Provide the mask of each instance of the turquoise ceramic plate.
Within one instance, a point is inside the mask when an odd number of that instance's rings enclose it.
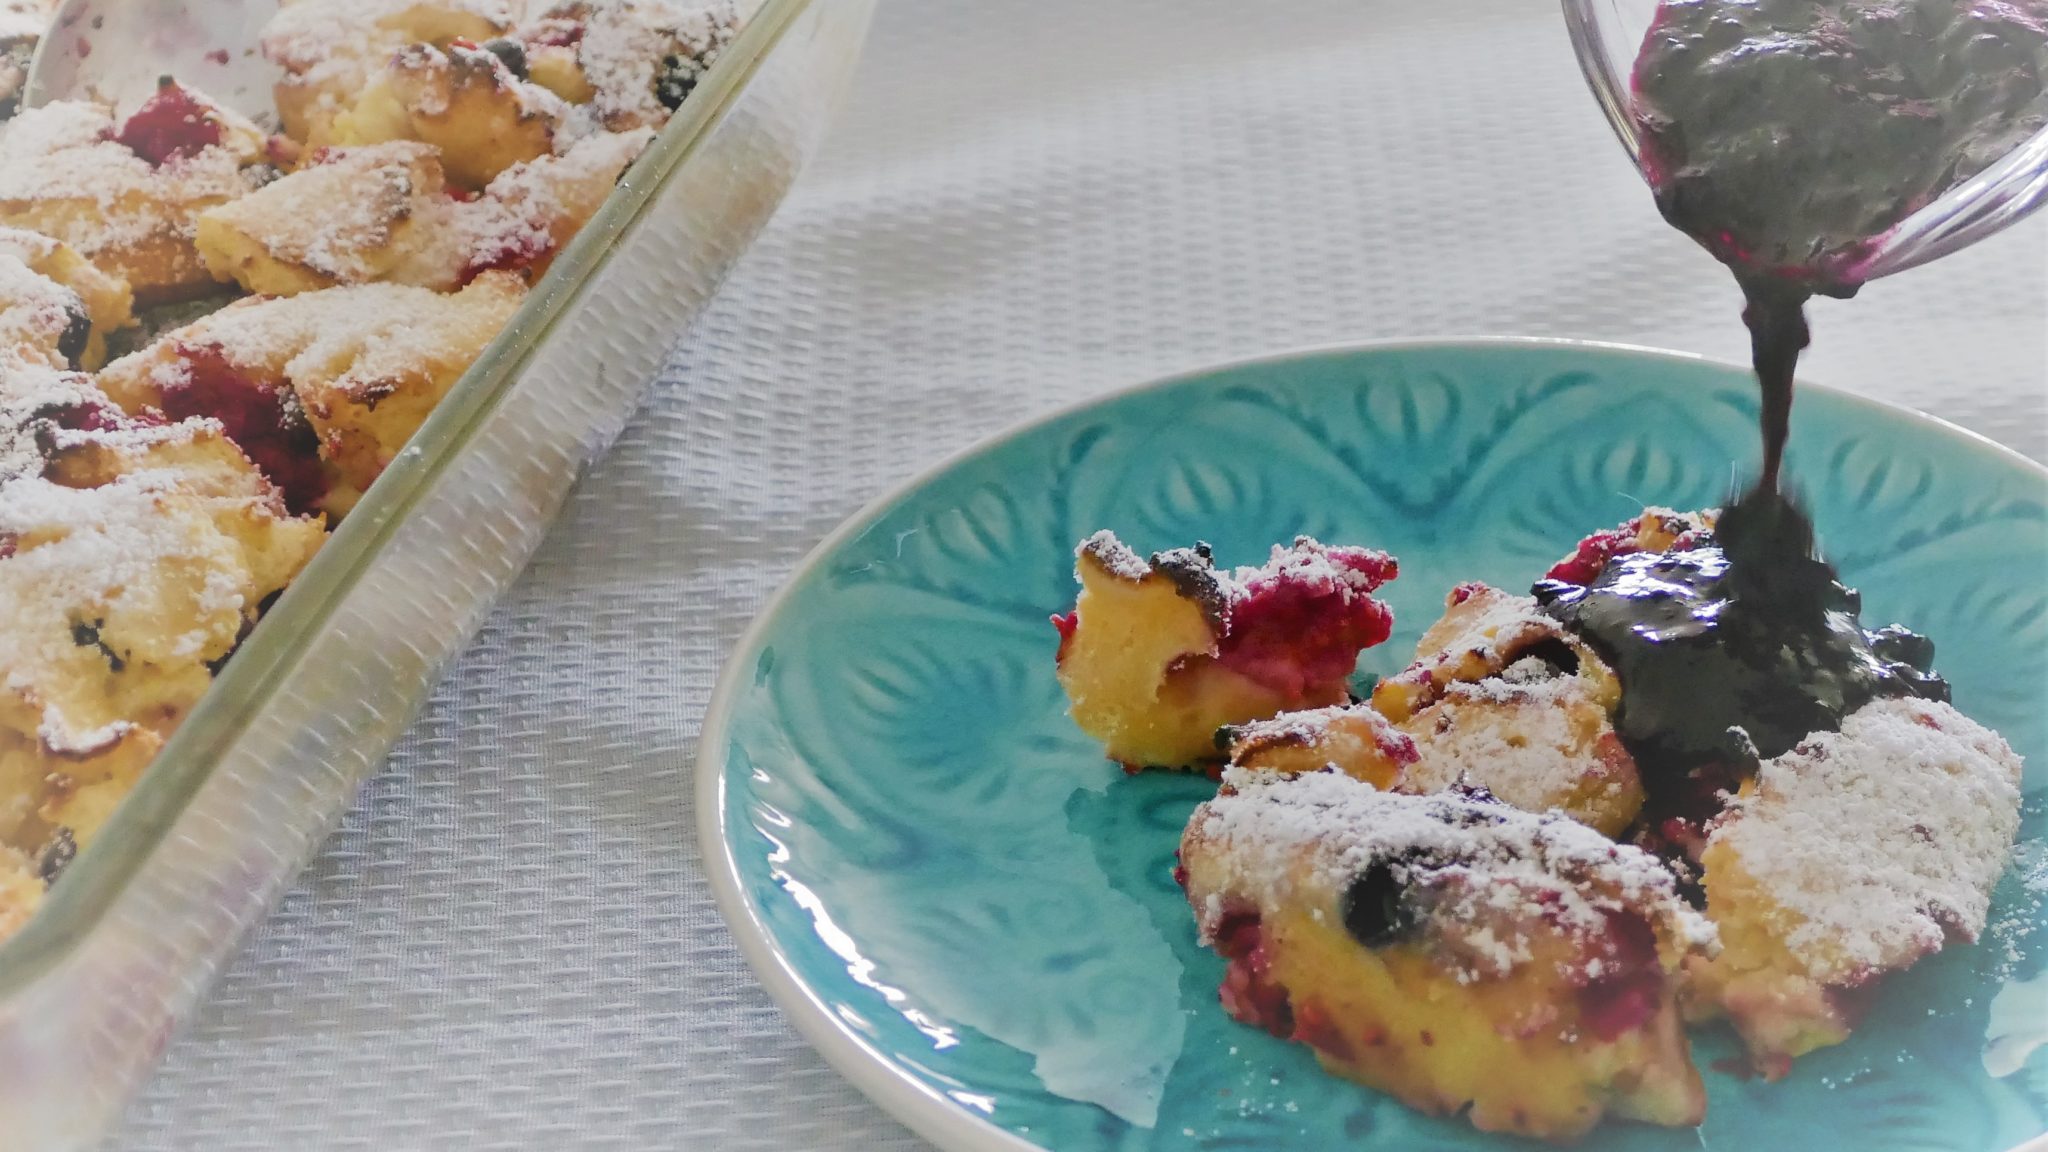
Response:
[[[1230,366],[1143,387],[1034,424],[959,457],[867,509],[818,549],[740,644],[706,720],[699,768],[704,842],[725,916],[769,989],[833,1065],[905,1122],[948,1149],[1344,1148],[1390,1152],[1524,1146],[1423,1115],[1319,1071],[1307,1052],[1227,1020],[1215,1000],[1222,964],[1201,948],[1169,869],[1184,819],[1212,786],[1202,779],[1122,776],[1070,723],[1053,672],[1051,613],[1069,605],[1073,543],[1101,526],[1144,551],[1205,538],[1225,563],[1251,562],[1296,533],[1390,549],[1401,559],[1395,640],[1365,656],[1364,672],[1394,671],[1457,580],[1525,584],[1585,532],[1629,517],[1643,505],[1712,506],[1755,467],[1754,384],[1730,366],[1645,351],[1550,342],[1456,342],[1320,351]],[[1986,1071],[1986,1031],[2048,1023],[2048,931],[2041,930],[2048,734],[2048,473],[2017,455],[1923,416],[1809,386],[1799,397],[1792,465],[1845,576],[1864,589],[1869,620],[1904,622],[1935,637],[1961,708],[2000,729],[2032,762],[2022,864],[1999,891],[1991,939],[1951,950],[1898,978],[1852,1042],[1801,1061],[1787,1081],[1768,1086],[1709,1069],[1710,1117],[1700,1131],[1606,1125],[1587,1148],[1994,1152],[2048,1130],[2048,1048],[2002,1078]],[[1704,1031],[1694,1045],[1702,1069],[1735,1053],[1729,1037]]]

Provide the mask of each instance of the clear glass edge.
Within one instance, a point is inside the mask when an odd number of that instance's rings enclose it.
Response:
[[[1909,270],[1957,251],[2017,223],[2048,204],[2048,128],[2042,129],[1982,172],[1950,190],[1902,220],[1883,236],[1876,250],[1846,270],[1859,281],[1869,281]],[[1641,142],[1631,109],[1628,85],[1611,49],[1606,24],[1595,9],[1599,0],[1561,0],[1561,8],[1577,61],[1591,93],[1628,156],[1640,172]]]
[[[91,932],[141,865],[155,852],[219,761],[219,755],[257,716],[301,656],[304,642],[332,613],[373,563],[409,512],[456,459],[560,321],[616,253],[618,242],[724,118],[799,15],[819,0],[767,0],[685,104],[493,340],[252,633],[104,827],[93,849],[81,854],[27,925],[0,944],[0,1002],[10,999],[55,967]]]

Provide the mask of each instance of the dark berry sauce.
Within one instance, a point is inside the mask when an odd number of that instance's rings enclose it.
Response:
[[[1873,699],[1900,695],[1947,700],[1948,684],[1930,670],[1934,647],[1927,640],[1898,627],[1866,632],[1859,620],[1860,599],[1815,552],[1811,524],[1795,505],[1776,493],[1757,489],[1724,511],[1716,530],[1670,552],[1617,554],[1589,585],[1554,579],[1537,583],[1533,592],[1548,613],[1593,645],[1612,663],[1623,687],[1615,728],[1639,767],[1652,803],[1647,815],[1697,815],[1701,804],[1716,806],[1713,795],[1694,795],[1702,767],[1737,768],[1736,778],[1761,759],[1783,754],[1811,732],[1838,729],[1846,715]],[[1705,778],[1726,784],[1724,775],[1709,773]]]
[[[220,421],[229,439],[283,492],[288,507],[297,514],[312,514],[326,495],[330,484],[318,456],[318,439],[290,388],[253,377],[234,366],[216,346],[187,344],[179,350],[188,371],[183,381],[162,390],[162,406],[169,418],[210,417]]]
[[[1789,417],[1794,369],[1809,336],[1802,309],[1811,295],[1852,296],[1885,236],[1913,213],[2001,158],[2048,123],[2048,0],[1663,0],[1642,47],[1631,77],[1643,166],[1663,215],[1733,269],[1743,288],[1763,398],[1764,487],[1775,489]]]
[[[215,112],[172,79],[165,77],[157,89],[115,133],[114,139],[154,166],[160,166],[172,159],[192,156],[223,141],[223,130]]]

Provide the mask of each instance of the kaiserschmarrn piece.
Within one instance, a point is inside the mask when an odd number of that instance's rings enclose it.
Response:
[[[351,110],[398,53],[416,44],[442,46],[460,38],[481,44],[511,31],[522,5],[510,0],[287,0],[263,30],[262,51],[285,72],[273,93],[284,129],[289,137],[316,147],[337,143],[334,121]]]
[[[1219,571],[1205,545],[1159,553],[1146,562],[1106,530],[1083,542],[1076,554],[1081,593],[1072,612],[1054,619],[1061,635],[1057,669],[1078,726],[1103,743],[1107,755],[1133,771],[1151,767],[1182,768],[1220,759],[1219,729],[1302,709],[1343,703],[1360,652],[1387,639],[1393,614],[1371,594],[1397,574],[1397,564],[1387,554],[1362,548],[1327,547],[1304,536],[1288,548],[1276,547],[1265,567]]]
[[[1532,812],[1557,808],[1609,836],[1621,835],[1641,810],[1646,796],[1634,762],[1613,728],[1612,714],[1622,698],[1619,680],[1591,647],[1540,612],[1533,599],[1475,583],[1458,586],[1449,596],[1444,616],[1423,634],[1414,665],[1375,686],[1373,705],[1416,741],[1419,761],[1403,774],[1403,789],[1415,792],[1443,791],[1462,780],[1486,788],[1505,802]]]
[[[60,368],[78,368],[90,350],[94,325],[84,303],[75,292],[38,273],[13,255],[0,251],[0,345]]]
[[[1954,941],[1975,942],[1985,927],[1991,890],[2009,863],[2018,826],[2022,762],[2002,738],[1943,703],[1908,698],[1874,701],[1851,715],[1838,733],[1816,733],[1789,753],[1763,763],[1755,779],[1710,828],[1702,860],[1708,912],[1726,945],[1717,958],[1690,961],[1686,997],[1689,1016],[1702,1019],[1725,1013],[1745,1041],[1755,1066],[1768,1079],[1783,1077],[1795,1057],[1847,1039],[1880,981]]]
[[[416,257],[394,275],[399,281],[444,289],[466,283],[485,270],[517,271],[533,282],[546,272],[558,254],[605,202],[628,167],[655,137],[652,128],[617,132],[598,132],[583,138],[561,155],[545,156],[506,168],[476,198],[449,202],[445,227],[436,229]]]
[[[291,295],[339,285],[384,282],[451,291],[489,270],[515,271],[535,280],[614,189],[621,174],[652,138],[651,129],[630,133],[598,133],[579,142],[562,156],[548,155],[512,166],[475,197],[452,197],[445,186],[439,151],[430,145],[407,141],[317,151],[295,172],[246,197],[200,215],[197,245],[214,273],[260,295]]]
[[[107,393],[129,412],[157,411],[174,418],[212,413],[226,426],[227,433],[285,491],[292,508],[343,515],[397,454],[451,386],[497,334],[523,299],[526,284],[515,274],[487,271],[458,293],[443,294],[404,285],[376,284],[334,288],[283,298],[246,298],[165,336],[146,349],[108,365],[99,378]]]
[[[284,587],[325,539],[321,522],[289,514],[278,492],[211,420],[127,419],[97,395],[88,380],[17,359],[0,368],[0,606],[0,774],[33,785],[34,813],[17,802],[4,818],[17,848],[65,829],[76,848],[89,842],[100,821],[210,684],[212,674],[254,622],[266,598]]]
[[[572,104],[589,108],[600,126],[615,131],[659,126],[677,109],[758,6],[760,0],[569,0],[552,5],[519,31],[529,76]]]
[[[1325,1069],[1389,1093],[1415,1109],[1437,1115],[1466,1114],[1479,1129],[1559,1140],[1582,1135],[1608,1114],[1677,1127],[1700,1123],[1707,1099],[1681,1027],[1676,976],[1685,961],[1713,952],[1713,929],[1678,898],[1672,877],[1653,856],[1614,842],[1563,816],[1526,814],[1475,790],[1421,797],[1385,792],[1334,770],[1290,777],[1232,769],[1217,797],[1197,808],[1181,840],[1181,875],[1202,939],[1229,960],[1220,1000],[1234,1018],[1312,1048]]]
[[[106,362],[108,336],[135,324],[132,292],[125,281],[106,274],[65,243],[34,232],[16,228],[0,227],[0,262],[11,257],[35,275],[62,287],[75,299],[75,310],[67,300],[67,328],[56,348],[60,365],[94,371]],[[16,347],[38,343],[34,337],[25,335],[17,341],[0,337],[0,345]]]
[[[62,100],[20,113],[0,133],[0,225],[31,230],[65,243],[108,275],[127,281],[139,305],[176,301],[212,292],[217,284],[193,245],[199,213],[248,193],[261,179],[265,137],[244,119],[169,81],[138,110],[120,123],[104,105]]]
[[[1615,528],[1595,533],[1582,539],[1572,554],[1558,561],[1548,572],[1546,578],[1584,585],[1592,583],[1616,556],[1645,552],[1659,553],[1687,548],[1699,537],[1712,531],[1719,515],[1712,511],[1682,513],[1666,508],[1653,507]]]
[[[1358,703],[1284,714],[1223,730],[1219,738],[1227,740],[1230,768],[1293,775],[1333,768],[1384,791],[1400,788],[1405,777],[1420,758],[1415,742],[1368,705]]]
[[[312,153],[296,171],[244,197],[201,213],[197,220],[196,245],[213,275],[255,294],[282,296],[386,278],[427,242],[424,235],[452,203],[445,189],[439,151],[428,144],[401,141],[356,148],[327,149]]]
[[[552,154],[568,142],[561,138],[571,106],[544,87],[528,82],[507,61],[519,62],[517,42],[491,41],[509,47],[503,54],[462,38],[440,45],[412,44],[395,53],[350,106],[333,116],[325,139],[312,141],[315,145],[350,146],[409,139],[438,147],[448,181],[462,188],[480,189],[511,166]]]

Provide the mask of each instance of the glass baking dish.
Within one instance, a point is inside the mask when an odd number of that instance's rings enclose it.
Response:
[[[615,438],[650,384],[662,359],[772,213],[840,102],[872,17],[873,0],[769,0],[489,347],[244,644],[90,849],[69,867],[38,915],[0,948],[0,1147],[44,1150],[91,1146],[111,1125],[237,940],[272,907],[428,697],[432,684],[526,564],[578,476]]]

